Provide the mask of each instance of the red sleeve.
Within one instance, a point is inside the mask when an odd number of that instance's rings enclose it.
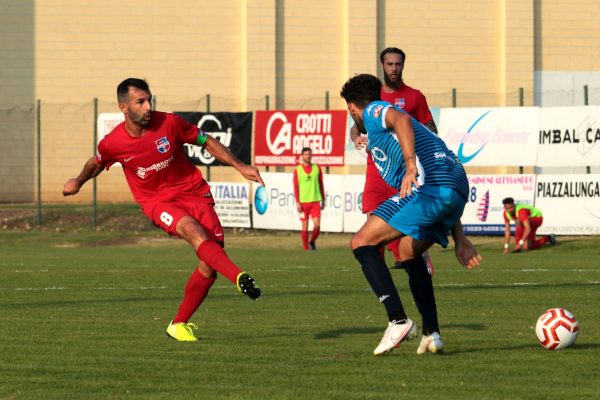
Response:
[[[178,138],[184,143],[195,144],[197,143],[198,134],[207,135],[198,129],[198,127],[186,121],[182,118],[174,114],[170,114],[174,123]]]
[[[297,203],[299,203],[299,197],[298,180],[297,171],[298,170],[294,169],[293,176],[293,180],[294,196]]]
[[[416,118],[421,124],[425,124],[433,120],[433,118],[428,106],[425,96],[419,91],[417,91],[416,102],[416,111],[415,109]]]
[[[509,221],[506,215],[506,211],[505,211],[502,213],[503,217],[505,223],[509,223]]]
[[[522,208],[524,209],[519,210],[518,217],[518,218],[520,221],[524,221],[528,219],[529,218],[531,213],[530,212],[528,209]]]
[[[97,147],[96,157],[95,155],[96,160],[101,166],[107,170],[113,165],[116,161],[112,159],[112,157],[108,151],[105,138],[103,138],[99,143]]]
[[[323,180],[323,176],[322,171],[320,166],[318,166],[319,172],[319,183],[320,191],[323,201],[325,200],[325,190]]]

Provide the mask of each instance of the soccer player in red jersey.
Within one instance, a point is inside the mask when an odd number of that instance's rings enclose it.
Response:
[[[304,250],[316,250],[316,240],[320,232],[320,223],[321,211],[325,206],[325,191],[323,181],[323,175],[320,166],[312,163],[312,150],[308,147],[302,148],[301,163],[295,169],[293,173],[293,178],[294,194],[298,211],[302,225],[301,230],[301,236]],[[313,222],[313,228],[309,242],[308,235],[308,222],[309,216]]]
[[[406,55],[400,48],[390,47],[383,50],[380,55],[380,60],[384,76],[384,81],[381,91],[381,99],[403,110],[416,119],[430,130],[437,134],[437,128],[430,111],[425,97],[420,91],[409,86],[404,83],[402,76]],[[386,184],[376,169],[372,156],[368,152],[365,184],[362,199],[362,212],[370,215],[379,205],[392,196],[396,195],[397,191]],[[404,268],[402,263],[406,258],[399,252],[400,238],[388,244],[387,248],[393,252],[395,260],[394,268]],[[365,136],[361,136],[356,126],[353,126],[351,130],[352,139],[358,149],[368,146],[368,140]],[[427,251],[423,255],[430,274],[433,274],[433,265]]]
[[[126,179],[135,200],[141,207],[144,214],[156,225],[169,234],[183,238],[193,247],[199,260],[199,264],[190,277],[185,287],[183,300],[176,315],[167,328],[168,335],[177,341],[198,341],[193,332],[196,326],[187,322],[204,300],[216,279],[216,272],[220,273],[237,286],[239,290],[255,301],[261,294],[261,290],[255,285],[254,279],[231,261],[223,249],[224,235],[219,219],[213,207],[214,203],[209,186],[198,169],[186,159],[182,145],[188,143],[202,146],[221,162],[234,168],[247,179],[264,185],[258,169],[242,162],[217,140],[175,115],[151,110],[152,95],[146,81],[129,77],[117,86],[117,97],[120,110],[124,113],[125,120],[98,143],[96,156],[89,159],[78,176],[70,179],[64,184],[63,195],[75,195],[86,181],[96,176],[116,162],[120,162]]]

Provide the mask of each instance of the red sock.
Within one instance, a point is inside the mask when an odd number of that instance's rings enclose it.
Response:
[[[393,255],[394,255],[395,261],[400,261],[399,247],[400,239],[397,239],[387,245],[387,248],[392,251]]]
[[[320,228],[318,227],[314,227],[311,234],[310,242],[315,242],[320,233]]]
[[[215,242],[210,240],[204,240],[196,250],[198,258],[212,268],[226,277],[227,279],[236,284],[237,276],[242,272],[229,258],[221,246]]]
[[[216,278],[207,278],[203,276],[197,268],[196,269],[189,279],[184,290],[184,296],[177,313],[173,320],[173,323],[183,322],[187,322],[206,297],[210,288],[216,280]]]
[[[308,250],[308,231],[306,230],[302,230],[301,232],[301,236],[304,250]]]
[[[532,242],[531,249],[536,249],[542,246],[550,241],[550,236],[543,236],[543,237]]]

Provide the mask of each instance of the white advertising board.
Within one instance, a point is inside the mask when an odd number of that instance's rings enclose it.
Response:
[[[539,118],[538,151],[537,165],[542,167],[575,166],[595,166],[600,165],[600,106],[582,106],[580,107],[555,107],[541,108]]]
[[[357,231],[365,222],[367,216],[362,213],[362,197],[365,180],[365,174],[360,175],[348,175],[344,176],[344,183],[343,230],[344,232],[353,233]]]
[[[212,194],[215,201],[215,210],[220,220],[223,227],[238,227],[251,228],[250,214],[249,191],[249,183],[209,182]]]
[[[582,174],[580,175],[538,175],[535,193],[536,197],[535,206],[540,209],[543,215],[543,224],[538,231],[539,233],[574,234],[595,235],[600,234],[600,174]]]
[[[99,113],[97,121],[97,144],[101,140],[117,126],[125,120],[123,113]],[[117,162],[110,167],[121,167],[121,163]]]
[[[465,166],[535,166],[538,135],[538,117],[539,109],[535,107],[506,107],[504,108],[442,108],[440,117],[439,135],[447,145],[458,157]]]
[[[301,230],[301,224],[296,207],[293,188],[293,173],[261,173],[266,186],[262,187],[253,182],[254,204],[252,211],[254,228],[285,230]],[[343,228],[343,175],[324,175],[324,183],[326,195],[326,206],[321,215],[321,232],[341,232]],[[309,223],[309,229],[313,226]]]
[[[469,175],[469,198],[461,219],[465,232],[469,234],[480,235],[500,235],[504,233],[503,207],[502,200],[507,197],[512,197],[519,203],[534,204],[535,174],[523,174],[521,175]]]

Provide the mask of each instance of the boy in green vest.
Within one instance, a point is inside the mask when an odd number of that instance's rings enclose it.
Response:
[[[515,203],[513,198],[510,197],[503,199],[504,211],[503,215],[505,224],[504,233],[504,253],[509,253],[510,229],[510,222],[515,221],[515,243],[514,252],[517,252],[537,249],[547,243],[554,245],[558,244],[554,234],[544,236],[536,241],[536,232],[543,222],[543,217],[540,210],[528,204]]]
[[[315,242],[320,232],[320,219],[321,211],[325,206],[325,193],[321,169],[318,165],[311,163],[312,157],[312,150],[308,147],[302,148],[301,162],[294,171],[293,175],[294,193],[296,201],[297,209],[300,214],[300,219],[302,224],[301,235],[303,246],[305,250],[316,250]],[[309,215],[313,222],[313,228],[310,239],[308,239],[308,221]]]

